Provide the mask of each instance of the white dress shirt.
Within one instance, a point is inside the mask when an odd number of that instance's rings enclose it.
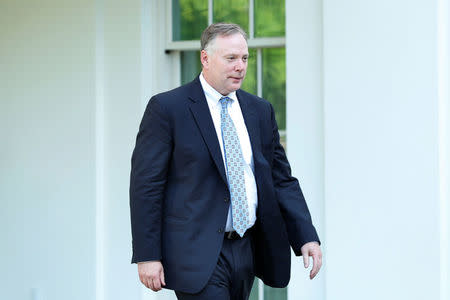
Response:
[[[254,174],[254,165],[251,145],[248,133],[237,97],[235,91],[226,96],[234,100],[228,104],[228,112],[235,126],[240,143],[245,163],[244,172],[245,187],[248,205],[249,219],[249,227],[253,226],[256,220],[257,198],[257,189]],[[221,105],[219,101],[223,96],[207,83],[201,72],[199,77],[209,108],[213,121],[220,146],[224,163],[225,169],[227,169],[225,160],[223,143],[221,129]],[[231,204],[230,206],[225,231],[234,231],[232,224]]]

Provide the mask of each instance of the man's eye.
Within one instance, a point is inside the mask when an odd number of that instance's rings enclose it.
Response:
[[[243,61],[246,62],[248,61],[248,57],[243,57]]]
[[[232,60],[234,60],[234,57],[232,56],[226,58],[231,61]]]

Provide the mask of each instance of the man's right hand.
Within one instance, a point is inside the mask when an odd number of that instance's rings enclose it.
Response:
[[[162,289],[163,286],[165,286],[164,272],[163,267],[160,261],[149,261],[145,262],[138,262],[138,270],[140,281],[148,288],[154,291],[158,291]]]

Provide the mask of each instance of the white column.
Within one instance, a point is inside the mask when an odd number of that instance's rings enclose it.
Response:
[[[450,288],[449,284],[450,278],[450,215],[450,191],[449,187],[450,177],[450,92],[449,94],[450,72],[450,52],[449,37],[450,29],[449,25],[450,8],[448,0],[438,0],[438,39],[437,43],[438,49],[438,90],[439,112],[439,165],[440,189],[440,253],[441,266],[440,275],[440,300],[447,300],[450,296]]]
[[[360,300],[439,299],[441,262],[440,249],[440,210],[442,203],[439,196],[439,127],[437,23],[437,1],[381,0],[377,1],[357,0],[324,1],[324,80],[325,136],[325,195],[327,243],[327,277],[326,292],[329,299]]]
[[[103,216],[103,251],[102,255],[103,265],[104,299],[112,300],[121,299],[140,299],[141,285],[138,277],[136,265],[131,264],[132,241],[130,228],[129,191],[130,160],[140,120],[142,116],[142,93],[146,91],[142,86],[145,74],[142,70],[143,62],[148,63],[142,55],[148,44],[147,39],[152,39],[151,35],[143,38],[142,31],[145,27],[143,22],[144,6],[141,0],[132,0],[125,2],[118,0],[104,1],[103,7],[104,29],[103,33],[104,89],[103,135],[104,149],[104,193]]]
[[[96,251],[95,255],[96,267],[96,300],[105,300],[105,235],[106,231],[105,222],[105,139],[105,87],[104,34],[104,0],[96,0],[95,3],[95,104],[95,154],[96,176],[95,183],[96,195],[95,234]]]
[[[141,80],[141,110],[140,115],[137,121],[139,121],[150,98],[155,94],[169,89],[179,84],[180,79],[179,64],[179,54],[175,53],[165,54],[165,46],[171,33],[166,31],[170,29],[171,16],[170,3],[164,0],[153,1],[149,0],[141,0],[142,4],[141,17]],[[164,289],[158,292],[154,292],[142,285],[140,287],[140,300],[177,300],[173,291]],[[165,23],[167,26],[160,26]]]
[[[324,240],[326,248],[326,239],[324,230],[323,183],[324,178],[323,169],[324,165],[323,124],[322,65],[322,12],[321,1],[313,0],[286,0],[286,51],[287,81],[286,85],[287,93],[287,147],[288,157],[292,167],[294,176],[298,178],[308,204],[312,217],[320,238]],[[287,297],[292,300],[300,299],[319,300],[325,299],[325,266],[313,281],[309,281],[309,271],[304,269],[301,257],[292,257],[292,274]]]
[[[58,300],[95,299],[95,256],[96,167],[95,122],[96,98],[95,83],[95,12],[94,1],[88,0],[70,1],[44,0],[37,2],[2,0],[0,4],[0,106],[0,235],[2,242],[0,249],[0,299]]]

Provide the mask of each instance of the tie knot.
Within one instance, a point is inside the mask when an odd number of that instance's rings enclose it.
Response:
[[[231,103],[232,99],[228,97],[224,96],[226,97],[222,97],[219,101],[220,102],[222,106],[225,106],[229,103]]]

